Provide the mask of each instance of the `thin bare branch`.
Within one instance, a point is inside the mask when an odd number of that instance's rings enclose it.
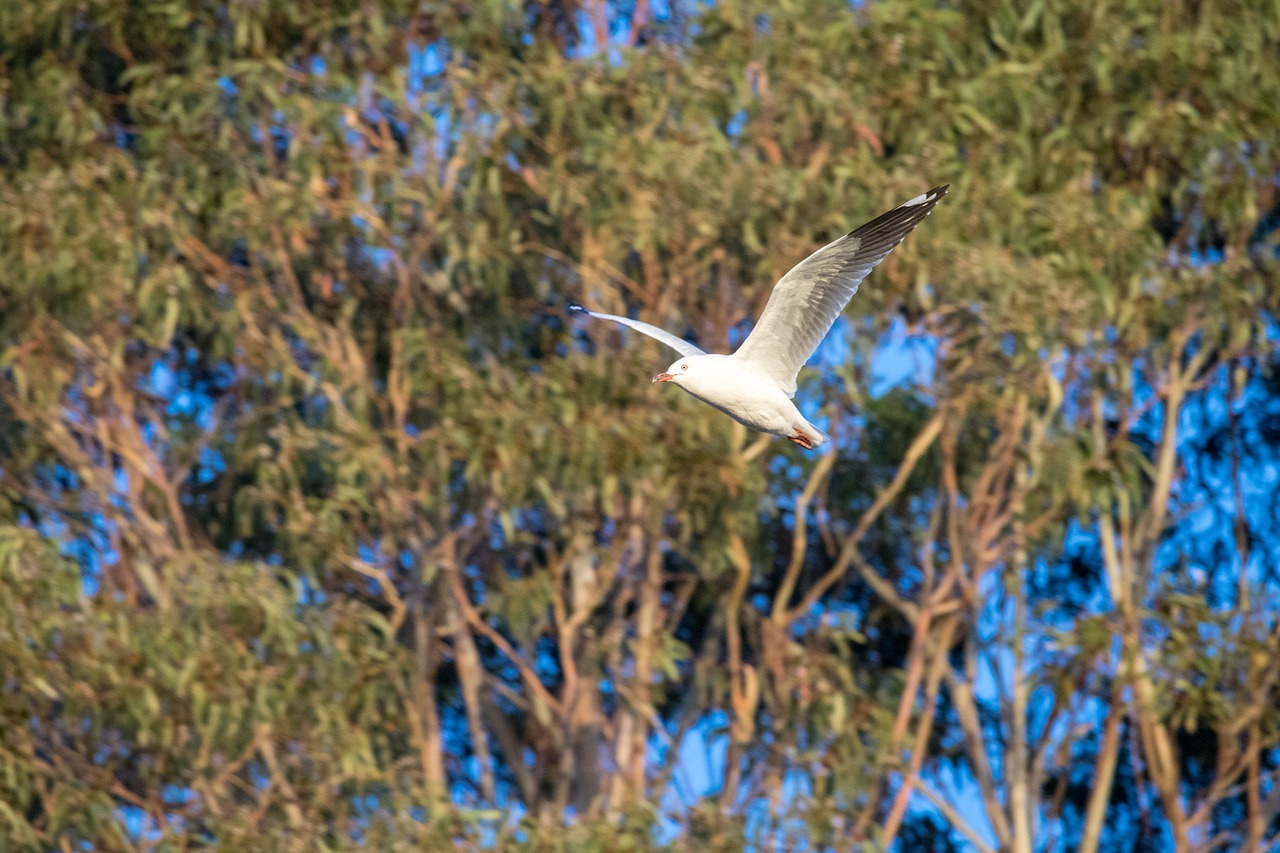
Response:
[[[937,438],[945,421],[945,414],[940,411],[933,415],[910,445],[894,478],[881,492],[846,539],[840,556],[831,568],[814,584],[797,605],[786,613],[784,621],[791,622],[810,611],[814,604],[843,576],[854,559],[857,546],[875,521],[902,490],[916,465]]]

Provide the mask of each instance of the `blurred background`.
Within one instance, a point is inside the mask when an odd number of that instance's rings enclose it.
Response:
[[[1225,851],[1270,849],[1280,829],[1280,6],[1260,0],[760,1],[6,0],[0,17],[0,851],[401,850]],[[648,382],[672,357],[652,340],[566,316],[569,301],[659,324],[721,353],[741,342],[779,276],[822,243],[944,181],[952,193],[865,283],[801,379],[800,408],[837,439],[819,455],[751,434],[695,399]]]

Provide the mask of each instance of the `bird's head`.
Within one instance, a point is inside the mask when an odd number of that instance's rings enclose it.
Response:
[[[707,356],[684,356],[675,362],[664,372],[653,377],[653,382],[671,382],[679,386],[686,386],[691,382],[696,382],[706,368]]]

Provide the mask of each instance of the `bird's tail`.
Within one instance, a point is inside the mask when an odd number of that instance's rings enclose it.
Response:
[[[830,441],[830,436],[809,422],[805,421],[800,429],[810,439],[815,449]]]

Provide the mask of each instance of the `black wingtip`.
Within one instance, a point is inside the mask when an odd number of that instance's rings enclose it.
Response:
[[[570,303],[566,309],[568,313],[585,313],[588,311],[582,305],[575,303]]]
[[[947,194],[950,188],[950,184],[945,184],[933,188],[899,205],[895,210],[900,210],[906,208],[913,208],[917,207],[930,208],[934,205],[943,197]]]
[[[870,240],[882,238],[892,240],[888,245],[890,249],[900,241],[931,212],[934,207],[948,192],[950,185],[944,184],[929,190],[903,203],[852,231],[847,236]]]

